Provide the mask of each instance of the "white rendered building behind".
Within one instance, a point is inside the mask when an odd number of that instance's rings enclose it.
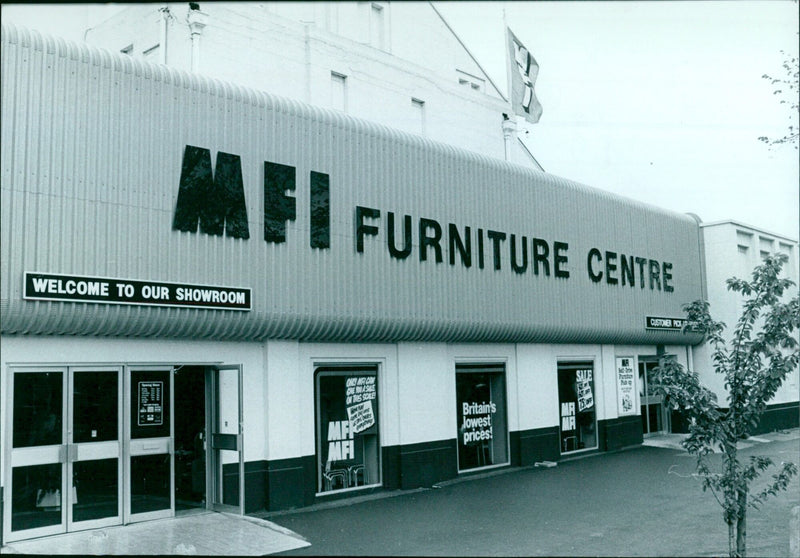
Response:
[[[502,85],[495,84],[431,2],[377,2],[269,2],[263,3],[219,2],[191,3],[136,4],[124,7],[86,32],[87,43],[162,64],[345,113],[448,144],[534,168],[541,168],[517,136],[514,118],[504,119],[511,112]],[[107,8],[97,8],[101,18],[107,15]]]

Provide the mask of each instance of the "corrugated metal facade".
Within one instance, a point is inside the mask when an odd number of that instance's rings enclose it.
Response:
[[[235,339],[288,338],[310,340],[383,341],[391,340],[619,343],[686,343],[700,340],[674,332],[645,331],[645,315],[681,317],[681,305],[702,296],[698,223],[688,218],[571,182],[284,99],[196,76],[4,26],[2,63],[2,333],[180,337]],[[253,308],[250,312],[32,301],[21,298],[25,271],[252,288]],[[172,230],[186,145],[240,155],[250,239]],[[591,248],[671,263],[673,293],[641,285],[638,270],[635,287],[591,281],[586,259]],[[285,244],[264,241],[264,161],[296,167],[296,220],[288,222]],[[310,171],[330,176],[330,249],[310,248]],[[474,244],[472,266],[449,262],[448,225],[453,223],[463,236],[468,225],[475,244],[479,227],[484,234],[485,266],[480,270]],[[411,215],[414,245],[407,259],[392,258],[387,247],[387,212],[397,215],[397,246],[402,246],[403,215]],[[442,263],[435,263],[433,250],[420,262],[419,219],[433,219],[442,226]],[[356,206],[380,209],[380,219],[365,219],[363,224],[378,226],[378,235],[365,235],[363,253],[356,251]],[[532,237],[548,242],[550,275],[532,273]],[[515,235],[521,261],[521,236],[527,237],[528,270],[518,274],[510,268],[510,235]],[[568,278],[553,276],[555,242],[566,243]],[[495,271],[489,230],[503,232],[501,269]]]

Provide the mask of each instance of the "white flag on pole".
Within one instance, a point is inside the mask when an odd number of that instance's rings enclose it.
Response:
[[[525,118],[529,123],[537,123],[542,115],[542,107],[537,98],[534,89],[535,82],[538,75],[539,65],[527,49],[516,37],[507,26],[508,55],[510,62],[510,99],[514,113]]]

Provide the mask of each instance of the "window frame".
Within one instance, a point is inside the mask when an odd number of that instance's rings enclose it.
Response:
[[[475,358],[456,362],[454,368],[454,391],[456,407],[456,462],[458,474],[470,473],[509,466],[511,462],[511,444],[509,422],[508,366],[507,362],[494,359],[482,361]],[[458,380],[459,374],[484,374],[501,377],[502,383],[502,409],[498,408],[496,413],[502,413],[502,418],[504,429],[503,437],[505,452],[504,460],[499,462],[486,465],[465,468],[461,467],[461,424],[462,413],[459,409]],[[493,422],[492,429],[493,440],[495,435]]]
[[[556,371],[557,375],[556,380],[556,399],[558,407],[558,431],[559,451],[560,455],[573,455],[585,452],[597,451],[600,445],[597,390],[596,388],[597,380],[597,368],[595,359],[591,358],[571,358],[569,359],[559,359],[557,362]],[[562,370],[566,371],[570,370],[575,371],[587,368],[591,368],[592,374],[591,387],[593,402],[592,406],[595,444],[591,447],[577,448],[578,442],[576,438],[576,449],[565,451],[564,438],[562,432],[563,421],[561,410],[562,403],[560,387],[559,388],[560,380],[559,376]],[[579,412],[576,407],[576,433],[578,430],[577,418]]]
[[[378,362],[341,363],[335,362],[314,362],[313,367],[314,415],[315,449],[314,459],[316,472],[315,476],[316,480],[315,491],[316,496],[324,496],[376,488],[383,485],[383,466],[381,441],[382,437],[380,392],[381,388],[381,368]],[[376,425],[376,461],[377,481],[330,490],[324,490],[323,468],[326,464],[322,460],[323,427],[321,419],[321,400],[320,377],[375,376],[375,404],[373,409]],[[366,455],[363,460],[366,467]]]

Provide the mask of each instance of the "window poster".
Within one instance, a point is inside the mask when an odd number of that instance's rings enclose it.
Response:
[[[578,401],[578,408],[579,412],[582,412],[593,407],[594,405],[592,389],[592,370],[576,370],[576,377]]]
[[[567,432],[576,430],[576,417],[575,402],[563,402],[560,404],[561,412],[561,431]]]
[[[138,386],[138,426],[159,426],[163,424],[163,382],[159,381],[139,381]]]
[[[316,408],[318,440],[317,449],[319,468],[319,492],[348,489],[378,483],[380,476],[379,463],[377,375],[375,366],[350,368],[340,367],[321,367],[317,369],[316,381],[317,387],[317,404]]]
[[[507,430],[505,414],[505,376],[501,366],[479,368],[479,373],[468,365],[458,365],[456,374],[458,441],[459,470],[463,470],[503,463],[508,460],[507,449]]]
[[[561,453],[597,448],[596,410],[594,399],[594,371],[592,362],[569,362],[558,364],[559,422]]]
[[[629,357],[618,357],[616,360],[617,382],[617,389],[618,415],[620,416],[636,414],[635,404],[634,379],[633,358]]]
[[[352,376],[347,378],[345,383],[346,391],[345,397],[350,430],[355,433],[359,433],[366,430],[375,424],[375,417],[373,412],[372,403],[375,399],[376,395],[376,376]]]

